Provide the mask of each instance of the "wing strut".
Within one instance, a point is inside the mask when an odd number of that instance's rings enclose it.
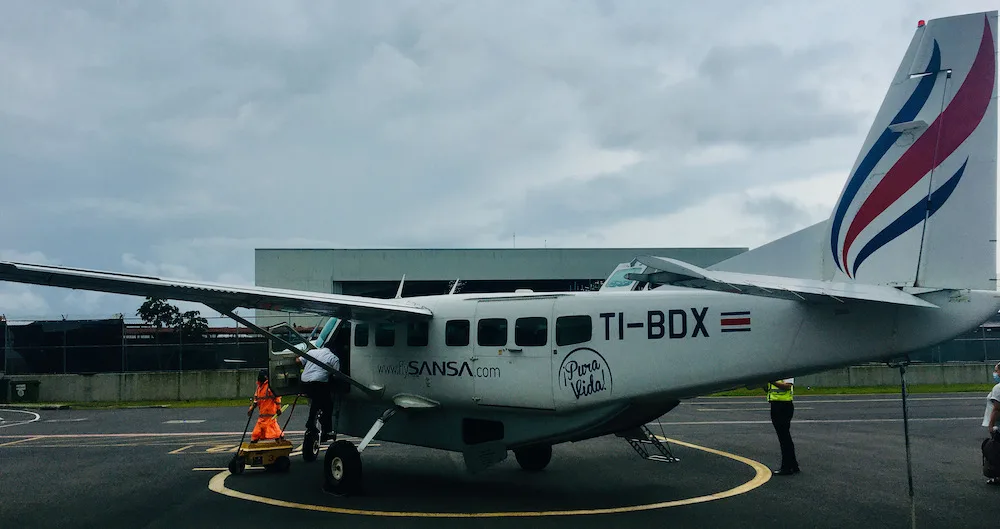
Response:
[[[384,392],[384,386],[367,386],[359,382],[339,371],[318,360],[282,338],[252,323],[246,319],[236,314],[232,309],[214,305],[208,305],[214,310],[229,317],[266,336],[284,345],[292,353],[323,368],[332,376],[348,383],[357,388],[373,399],[380,400]],[[307,350],[317,349],[308,339],[305,343]]]

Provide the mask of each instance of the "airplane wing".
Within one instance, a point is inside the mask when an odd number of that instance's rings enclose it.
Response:
[[[648,256],[642,256],[636,260],[649,268],[643,274],[628,274],[626,278],[650,282],[657,285],[669,285],[765,297],[811,302],[822,302],[854,300],[933,308],[940,307],[913,295],[889,286],[870,285],[848,282],[837,282],[707,270],[676,259]]]
[[[402,299],[383,299],[251,286],[237,286],[81,269],[0,261],[0,281],[4,281],[139,296],[148,296],[166,299],[199,302],[212,307],[247,308],[314,313],[349,320],[382,321],[409,321],[430,319],[433,313],[428,309]]]

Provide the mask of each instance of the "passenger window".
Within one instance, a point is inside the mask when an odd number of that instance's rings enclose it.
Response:
[[[429,324],[426,322],[414,322],[408,324],[407,335],[407,345],[413,347],[428,346]]]
[[[590,341],[592,337],[592,321],[590,316],[584,315],[570,316],[558,317],[556,321],[556,345],[561,346],[572,345],[585,342]]]
[[[375,337],[375,346],[380,347],[390,347],[394,346],[395,340],[395,325],[390,323],[383,323],[376,326]]]
[[[468,346],[470,342],[470,321],[466,320],[451,320],[446,323],[445,337],[447,346]]]
[[[502,318],[489,318],[480,320],[479,319],[477,331],[477,342],[479,346],[505,346],[507,343],[507,320]]]
[[[368,324],[360,323],[355,326],[354,346],[359,347],[367,347],[369,343],[369,328]]]
[[[528,317],[526,318],[518,318],[515,323],[515,343],[519,346],[545,346],[547,342],[547,319],[543,317]]]

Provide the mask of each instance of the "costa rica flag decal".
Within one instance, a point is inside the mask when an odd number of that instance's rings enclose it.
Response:
[[[721,312],[721,332],[747,332],[751,331],[751,311],[743,311],[739,312]]]

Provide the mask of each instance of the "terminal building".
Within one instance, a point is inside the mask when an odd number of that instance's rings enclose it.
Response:
[[[596,288],[620,264],[642,255],[676,258],[701,267],[707,267],[746,251],[743,247],[716,247],[712,248],[639,248],[551,249],[547,248],[507,249],[257,249],[255,253],[255,284],[260,286],[383,298],[394,297],[404,277],[402,297],[448,293],[456,280],[460,282],[455,292],[470,293],[512,292],[518,289],[530,289],[536,292],[576,291]],[[270,325],[282,320],[311,326],[316,318],[290,318],[287,314],[260,310],[256,312],[258,324]]]

